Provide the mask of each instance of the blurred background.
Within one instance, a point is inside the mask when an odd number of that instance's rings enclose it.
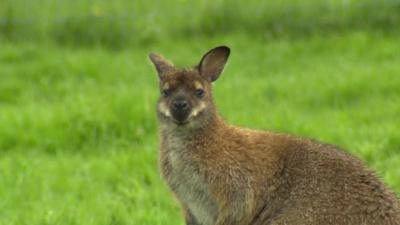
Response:
[[[157,75],[146,56],[152,51],[161,53],[179,66],[189,66],[197,64],[204,53],[211,48],[223,44],[231,47],[232,53],[226,69],[213,88],[219,110],[229,123],[254,128],[294,134],[336,144],[361,158],[381,176],[383,180],[399,194],[400,186],[400,0],[283,0],[279,1],[197,0],[145,1],[107,0],[0,0],[0,224],[47,224],[126,225],[184,224],[178,205],[159,176],[157,163],[158,137],[155,109],[158,93]]]

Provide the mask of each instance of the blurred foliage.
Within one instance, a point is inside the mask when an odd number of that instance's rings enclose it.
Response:
[[[101,0],[81,0],[78,5],[77,1],[56,0],[1,0],[0,5],[0,38],[17,41],[26,40],[37,40],[72,45],[103,45],[114,48],[118,48],[132,44],[149,44],[161,39],[173,39],[187,37],[208,36],[231,33],[243,33],[261,36],[265,38],[276,37],[302,37],[317,33],[322,34],[329,34],[354,30],[373,30],[379,32],[398,32],[400,28],[400,0],[310,0],[302,1],[298,0],[266,1],[250,0],[245,2],[238,0],[217,0],[213,1],[205,0],[173,0],[169,1],[151,0],[140,0],[136,1],[120,0],[111,1]]]

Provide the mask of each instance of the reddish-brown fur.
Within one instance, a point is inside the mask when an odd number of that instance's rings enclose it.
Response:
[[[160,87],[165,96],[160,97],[158,108],[161,137],[160,162],[162,174],[184,209],[187,225],[400,225],[400,204],[396,195],[385,186],[380,179],[359,160],[334,146],[323,144],[310,140],[269,132],[246,129],[226,124],[218,114],[213,104],[211,83],[218,78],[229,55],[229,48],[219,47],[208,52],[201,61],[198,67],[189,70],[177,69],[159,55],[151,54],[150,57],[156,67],[160,77]],[[186,119],[176,120],[172,105],[179,96],[187,100],[189,110]],[[205,91],[201,96],[198,92],[199,87]]]

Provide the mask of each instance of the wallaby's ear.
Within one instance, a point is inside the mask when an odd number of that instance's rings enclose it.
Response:
[[[226,63],[230,54],[230,50],[228,47],[224,46],[221,46],[214,48],[207,52],[202,58],[199,64],[198,68],[201,75],[205,77],[212,82],[218,79],[218,78],[220,74],[223,70]]]
[[[150,60],[152,61],[155,66],[159,76],[161,78],[169,71],[173,70],[174,68],[173,64],[172,64],[169,62],[162,56],[158,54],[152,53],[150,53],[149,56]]]

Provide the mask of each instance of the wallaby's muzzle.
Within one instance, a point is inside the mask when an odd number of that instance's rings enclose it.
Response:
[[[175,123],[182,125],[187,123],[187,120],[191,111],[191,107],[192,108],[190,103],[185,97],[179,96],[173,100],[171,105],[170,108],[171,113]]]

